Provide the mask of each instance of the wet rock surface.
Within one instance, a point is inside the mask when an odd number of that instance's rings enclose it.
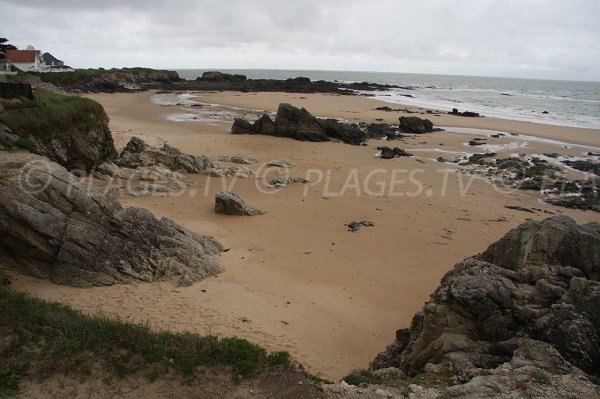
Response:
[[[297,108],[289,104],[282,103],[279,107],[274,121],[266,114],[261,117],[253,123],[240,118],[236,118],[231,129],[231,134],[261,134],[274,136],[291,138],[302,141],[322,142],[335,140],[350,144],[358,145],[367,139],[367,135],[355,124],[345,123],[332,119],[315,118],[308,110],[301,108]]]

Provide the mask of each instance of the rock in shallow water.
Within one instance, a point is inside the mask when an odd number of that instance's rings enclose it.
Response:
[[[36,277],[49,279],[56,283],[82,287],[107,285],[145,281],[172,280],[181,285],[188,285],[195,281],[220,273],[221,269],[212,256],[222,251],[221,245],[211,237],[200,235],[184,228],[168,218],[156,219],[147,209],[135,208],[122,208],[118,202],[87,186],[80,183],[79,179],[57,164],[37,157],[32,165],[24,161],[0,162],[0,263],[22,273]]]

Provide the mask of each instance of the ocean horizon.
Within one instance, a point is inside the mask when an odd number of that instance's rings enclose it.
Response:
[[[307,77],[314,81],[319,80],[347,82],[368,82],[400,86],[401,88],[383,92],[362,92],[380,100],[395,104],[402,104],[449,111],[456,107],[462,111],[475,111],[485,116],[562,126],[596,129],[600,128],[600,82],[584,81],[533,79],[517,78],[384,72],[260,69],[175,69],[183,79],[194,80],[205,71],[214,70],[230,73],[242,74],[252,79],[285,79],[299,77]]]

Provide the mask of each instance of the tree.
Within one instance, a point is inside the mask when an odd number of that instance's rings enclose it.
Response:
[[[0,59],[3,59],[7,50],[15,50],[18,48],[13,45],[7,43],[8,41],[8,39],[0,37]]]

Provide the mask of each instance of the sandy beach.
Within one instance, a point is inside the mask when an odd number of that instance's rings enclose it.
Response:
[[[335,381],[355,369],[363,368],[394,339],[395,330],[407,325],[438,285],[441,277],[458,261],[477,253],[528,218],[543,219],[553,214],[567,214],[580,223],[600,220],[598,213],[566,209],[540,202],[537,192],[512,190],[490,184],[486,179],[456,173],[456,165],[437,162],[436,158],[484,151],[464,144],[475,136],[452,132],[452,127],[505,131],[505,137],[488,138],[486,146],[500,155],[556,153],[577,156],[600,146],[600,131],[488,118],[464,118],[447,115],[426,115],[437,126],[448,127],[447,131],[415,136],[394,144],[414,153],[416,157],[385,160],[375,157],[380,141],[372,141],[366,146],[353,146],[340,143],[313,143],[266,136],[230,135],[231,121],[215,116],[215,121],[193,120],[178,122],[166,118],[176,114],[190,114],[190,107],[157,105],[154,91],[128,94],[95,94],[89,96],[102,104],[111,120],[110,125],[118,150],[134,135],[153,145],[168,144],[195,155],[226,156],[239,154],[259,160],[249,167],[258,173],[265,162],[277,158],[295,163],[289,175],[308,178],[312,183],[275,190],[254,179],[223,179],[197,175],[185,176],[191,188],[177,193],[121,198],[122,205],[145,207],[158,216],[166,216],[195,231],[215,236],[227,250],[218,257],[225,273],[184,288],[168,283],[129,285],[83,289],[61,286],[24,276],[15,276],[13,285],[45,299],[67,303],[86,312],[105,312],[126,320],[147,322],[158,328],[246,338],[271,350],[286,350],[311,373]],[[354,122],[396,122],[402,113],[377,111],[376,107],[409,108],[418,114],[424,110],[388,104],[367,97],[308,94],[222,92],[196,94],[194,101],[237,109],[275,111],[281,101],[304,107],[317,116],[338,118]],[[214,194],[219,191],[233,191],[267,212],[263,215],[249,218],[218,215],[214,212]],[[369,219],[375,225],[350,233],[344,224]],[[519,206],[535,210],[532,214],[504,207]]]

